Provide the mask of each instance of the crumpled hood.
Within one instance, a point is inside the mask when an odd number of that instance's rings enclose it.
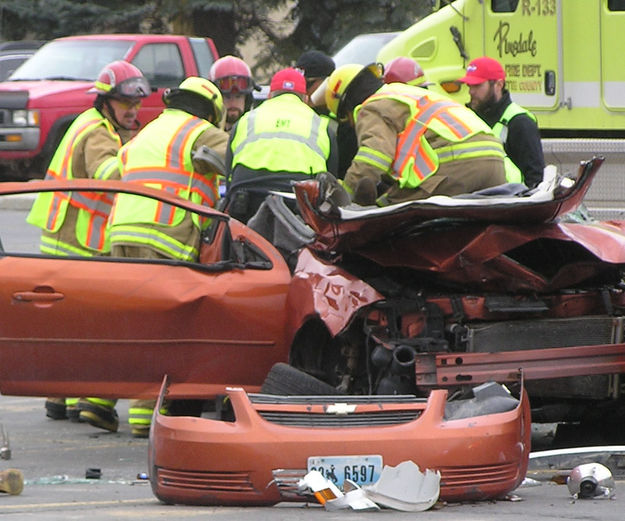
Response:
[[[318,181],[306,181],[295,185],[296,196],[305,221],[316,233],[316,240],[309,248],[323,253],[339,265],[344,258],[367,260],[388,268],[406,268],[427,274],[429,283],[466,289],[474,288],[483,291],[509,291],[542,292],[572,287],[591,280],[604,279],[610,283],[618,282],[621,264],[625,264],[625,222],[563,222],[562,215],[578,208],[603,160],[595,158],[581,165],[576,181],[567,185],[556,184],[548,196],[529,198],[488,199],[485,204],[454,198],[436,198],[383,208],[334,208],[320,204],[325,200]]]
[[[542,193],[536,193],[529,197],[490,197],[481,199],[437,196],[422,200],[392,205],[383,208],[352,205],[338,207],[328,202],[330,190],[321,182],[314,180],[295,183],[294,189],[300,210],[305,222],[318,234],[312,249],[328,252],[338,252],[356,249],[362,245],[375,242],[391,233],[400,234],[401,230],[413,228],[417,225],[437,219],[452,219],[463,221],[489,223],[541,223],[554,221],[559,217],[578,208],[589,188],[595,175],[603,162],[603,158],[595,158],[581,164],[575,181],[565,179],[569,184],[560,183],[556,180]]]

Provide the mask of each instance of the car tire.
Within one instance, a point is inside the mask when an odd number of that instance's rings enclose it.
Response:
[[[285,363],[276,363],[271,369],[261,387],[261,393],[279,395],[332,395],[343,394],[334,387],[308,374]]]

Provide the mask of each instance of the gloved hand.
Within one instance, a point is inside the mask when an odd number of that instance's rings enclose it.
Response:
[[[377,197],[378,197],[377,186],[374,180],[370,178],[364,177],[358,181],[358,183],[355,188],[354,195],[354,202],[359,205],[364,206],[368,206],[375,205]]]
[[[317,207],[320,213],[325,215],[338,214],[338,207],[350,205],[351,201],[351,197],[342,185],[340,181],[335,178],[332,174],[325,172],[317,175],[316,179],[319,183],[319,198],[317,202]]]

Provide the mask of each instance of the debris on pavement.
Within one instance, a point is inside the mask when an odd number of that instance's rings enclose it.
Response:
[[[611,498],[615,497],[615,477],[622,478],[625,474],[625,446],[611,446],[577,447],[534,452],[530,453],[528,470],[523,485],[530,486],[545,482],[551,482],[561,485],[566,485],[574,499]]]
[[[380,506],[397,510],[409,512],[423,511],[429,509],[438,501],[440,490],[440,472],[427,469],[423,474],[419,469],[418,465],[411,461],[405,461],[394,467],[385,465],[379,479],[373,484],[360,487],[351,480],[345,480],[343,492],[330,480],[325,477],[317,470],[310,471],[298,482],[298,489],[300,493],[312,492],[317,501],[328,510],[332,511],[349,508],[353,510],[363,511],[380,510]]]
[[[567,480],[567,486],[574,499],[613,498],[615,495],[615,482],[609,469],[603,465],[596,463],[588,463],[574,467]]]
[[[344,492],[342,496],[332,500],[327,501],[325,505],[326,509],[331,511],[348,508],[360,511],[375,511],[380,510],[380,507],[373,501],[366,497],[366,492],[354,482],[348,479],[344,483]]]
[[[365,486],[364,489],[368,497],[380,505],[402,511],[424,511],[432,507],[438,501],[440,490],[440,472],[427,469],[422,473],[417,465],[411,461],[405,461],[394,467],[385,465],[378,481],[372,485]]]
[[[300,481],[298,485],[298,489],[302,494],[309,490],[311,491],[319,503],[323,505],[326,509],[331,511],[350,508],[354,510],[380,510],[377,505],[365,497],[363,491],[356,485],[352,482],[349,486],[349,490],[344,493],[331,481],[323,476],[319,471],[314,470],[307,473]]]
[[[599,465],[605,467],[611,474],[614,479],[623,479],[625,475],[625,446],[621,445],[604,446],[578,447],[530,452],[528,469],[525,480],[529,479],[541,482],[551,482],[565,486],[574,468],[587,464]]]
[[[85,474],[85,478],[88,479],[100,479],[102,474],[100,468],[87,468]]]
[[[11,453],[9,437],[7,432],[5,432],[4,426],[0,424],[0,434],[1,438],[0,443],[0,459],[7,460],[11,460]]]
[[[24,486],[24,481],[23,474],[20,470],[12,468],[0,471],[0,492],[4,492],[11,495],[20,495]]]

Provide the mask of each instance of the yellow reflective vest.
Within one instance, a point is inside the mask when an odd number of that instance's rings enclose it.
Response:
[[[268,170],[272,172],[291,172],[311,175],[327,171],[327,161],[330,155],[330,139],[328,133],[329,119],[321,117],[294,94],[285,93],[269,99],[253,110],[244,114],[238,122],[231,142],[232,160],[231,170],[235,169],[236,165],[241,164],[252,170]]]
[[[27,218],[28,222],[50,233],[57,233],[65,223],[69,206],[78,209],[75,228],[75,239],[72,243],[61,241],[43,234],[40,250],[44,253],[55,255],[77,255],[88,256],[109,251],[110,247],[106,230],[107,220],[112,206],[113,196],[107,193],[93,192],[45,192],[38,195]],[[66,132],[50,163],[45,179],[53,179],[62,180],[75,178],[73,171],[74,152],[87,135],[99,126],[105,127],[112,139],[121,147],[121,139],[111,123],[94,107],[79,115]],[[112,157],[99,165],[94,175],[94,179],[107,179],[117,167],[116,158]]]
[[[150,123],[134,138],[122,147],[118,155],[122,181],[136,183],[170,192],[193,202],[214,207],[218,198],[217,175],[206,177],[195,172],[192,163],[192,151],[194,143],[201,133],[213,126],[209,122],[177,109],[165,109],[159,117]],[[176,239],[168,231],[181,224],[187,214],[185,210],[148,198],[121,193],[116,195],[114,208],[110,220],[110,233],[112,243],[147,246],[160,252],[170,258],[192,261],[197,258],[198,252],[196,246],[186,244]],[[199,227],[207,226],[207,222],[200,222],[196,214],[192,214],[193,223]],[[154,224],[158,227],[147,226]]]
[[[502,142],[505,146],[508,134],[508,122],[514,117],[519,114],[525,114],[535,122],[537,122],[535,115],[528,110],[514,102],[512,102],[506,108],[499,121],[492,127],[495,134]],[[524,183],[524,177],[522,173],[515,163],[506,155],[505,158],[504,163],[506,175],[506,181],[514,183]]]
[[[366,147],[361,147],[354,159],[371,164],[396,178],[401,188],[413,189],[418,187],[425,179],[436,173],[440,164],[448,162],[479,157],[498,157],[503,159],[505,155],[502,144],[493,140],[462,142],[479,134],[494,135],[492,129],[472,111],[445,96],[417,87],[394,83],[382,87],[355,110],[356,119],[360,108],[375,100],[385,98],[401,102],[409,107],[410,115],[403,131],[399,134],[394,158],[388,158]],[[451,144],[434,149],[424,135],[429,129]]]

